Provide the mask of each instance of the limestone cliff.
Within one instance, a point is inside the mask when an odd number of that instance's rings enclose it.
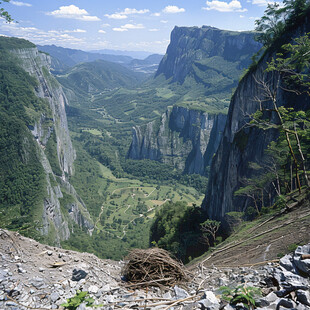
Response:
[[[222,140],[212,163],[210,171],[211,171],[207,192],[203,204],[209,216],[214,219],[221,220],[227,212],[236,211],[245,211],[248,206],[253,203],[252,199],[233,195],[234,192],[244,185],[241,181],[245,178],[250,178],[255,176],[255,171],[249,167],[249,162],[254,162],[262,166],[266,155],[265,151],[270,142],[275,140],[278,136],[277,130],[266,130],[264,131],[254,127],[244,126],[249,120],[248,116],[259,110],[259,105],[255,98],[264,98],[264,91],[257,81],[263,81],[263,75],[271,86],[278,76],[264,73],[266,68],[266,64],[274,55],[269,51],[259,63],[256,68],[250,71],[240,82],[236,91],[232,98],[229,110],[228,117]],[[279,87],[277,91],[278,105],[292,106],[296,109],[309,109],[310,105],[310,101],[308,96],[295,96]],[[310,25],[309,20],[307,17],[304,23],[299,27],[286,34],[282,44],[294,38],[310,31]],[[271,113],[270,118],[274,117]]]
[[[41,233],[44,235],[52,235],[51,240],[59,244],[60,241],[68,239],[70,235],[70,227],[73,222],[89,229],[93,228],[92,220],[84,204],[68,180],[69,176],[74,173],[74,162],[76,155],[70,138],[65,109],[67,100],[60,85],[52,76],[49,71],[51,60],[49,56],[40,52],[35,48],[27,48],[23,49],[16,49],[11,52],[17,57],[21,67],[37,81],[35,89],[35,94],[47,104],[47,112],[35,116],[34,124],[28,126],[35,140],[37,141],[40,163],[43,167],[46,175],[46,194],[42,203],[42,224]],[[70,196],[70,203],[61,206],[60,200],[65,195]],[[47,149],[53,149],[54,146],[55,150],[53,154],[47,154]]]
[[[173,82],[183,83],[188,76],[193,76],[197,82],[201,82],[207,85],[214,79],[220,78],[222,83],[233,84],[238,79],[238,75],[232,71],[240,71],[239,73],[250,64],[252,55],[260,49],[261,45],[255,41],[251,32],[237,32],[221,30],[213,27],[204,26],[202,27],[175,27],[171,34],[171,40],[166,53],[159,66],[156,76],[163,74],[167,80],[171,78]],[[222,70],[226,73],[220,77]]]
[[[149,159],[172,165],[178,169],[190,174],[193,173],[205,175],[205,168],[210,164],[212,157],[216,150],[226,121],[226,116],[222,114],[215,115],[197,110],[191,110],[183,107],[175,106],[166,110],[160,120],[153,121],[143,126],[135,126],[133,129],[132,143],[127,156],[132,159]]]

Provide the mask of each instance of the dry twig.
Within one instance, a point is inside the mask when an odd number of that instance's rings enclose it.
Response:
[[[165,284],[172,286],[173,284],[187,279],[185,268],[182,263],[173,259],[167,251],[159,248],[145,249],[147,250],[138,249],[132,250],[126,258],[128,262],[125,266],[122,272],[128,281],[140,286]]]

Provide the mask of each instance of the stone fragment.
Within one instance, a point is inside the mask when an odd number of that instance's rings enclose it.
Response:
[[[168,299],[172,299],[172,296],[170,292],[169,291],[163,294],[163,298]]]
[[[201,305],[203,305],[202,309],[215,310],[219,309],[220,308],[220,304],[218,299],[216,297],[214,293],[210,291],[205,291],[203,296],[201,300],[198,303]]]
[[[60,297],[58,293],[57,292],[53,292],[50,296],[50,298],[52,302],[56,302]]]
[[[297,301],[298,301],[303,304],[310,307],[310,294],[309,290],[304,291],[300,290],[296,292],[297,297]]]
[[[291,255],[285,255],[285,256],[281,258],[279,262],[282,267],[289,271],[294,271],[295,267],[294,269],[293,263],[293,259]]]
[[[88,288],[88,292],[94,294],[96,294],[99,290],[99,289],[96,285],[92,285]]]
[[[276,301],[278,299],[277,295],[273,292],[269,293],[266,297],[265,295],[265,300],[269,302],[270,303]]]
[[[306,275],[310,276],[310,259],[302,259],[302,255],[306,254],[310,254],[310,242],[309,244],[302,246],[297,246],[299,247],[295,250],[294,259],[294,264],[295,264],[297,269],[302,273],[306,274]]]
[[[88,273],[85,271],[81,269],[77,270],[78,269],[74,269],[72,273],[72,277],[71,280],[74,281],[80,281],[81,279],[85,279]]]
[[[280,300],[277,305],[277,308],[278,306],[280,310],[280,306],[284,307],[285,308],[291,309],[295,308],[295,304],[296,305],[292,300],[286,299],[280,299]]]
[[[174,292],[177,300],[178,299],[183,299],[189,297],[189,295],[186,290],[185,290],[181,288],[176,285],[174,287]]]
[[[79,305],[76,309],[77,310],[87,310],[86,303],[83,303]]]
[[[47,287],[42,278],[36,277],[38,278],[34,278],[30,280],[31,285],[32,285],[37,289],[42,289]]]

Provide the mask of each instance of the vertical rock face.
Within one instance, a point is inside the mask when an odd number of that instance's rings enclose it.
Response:
[[[206,166],[210,163],[213,155],[216,150],[220,140],[221,134],[225,126],[226,116],[222,114],[213,115],[197,110],[192,110],[182,107],[174,106],[173,108],[169,108],[162,116],[160,120],[153,121],[144,126],[137,126],[133,128],[132,142],[128,154],[128,158],[133,159],[149,159],[172,165],[188,174],[194,173],[204,175]]]
[[[50,57],[43,53],[38,52],[37,48],[27,48],[12,51],[20,61],[21,67],[38,81],[35,90],[37,96],[48,103],[49,107],[48,115],[41,114],[36,120],[34,125],[29,128],[38,143],[41,163],[46,173],[47,193],[42,204],[42,224],[41,234],[46,235],[53,234],[53,238],[56,244],[69,238],[70,234],[69,224],[71,220],[79,225],[91,229],[93,226],[90,216],[85,206],[68,180],[68,176],[74,173],[74,162],[76,155],[70,138],[65,109],[67,100],[59,83],[50,74],[49,69],[51,62]],[[58,163],[60,168],[60,175],[55,175],[45,150],[49,139],[52,139],[52,134],[55,134],[56,142],[56,152],[54,161]],[[66,206],[68,212],[62,211],[59,199],[63,198],[63,191],[70,195],[72,199],[70,206]]]
[[[264,93],[258,81],[264,80],[273,85],[278,76],[264,73],[266,68],[266,64],[274,55],[267,54],[258,65],[256,69],[242,79],[231,101],[227,121],[222,140],[212,163],[210,170],[211,172],[206,195],[203,204],[210,218],[219,220],[223,219],[225,213],[233,211],[244,211],[254,201],[239,196],[235,196],[234,192],[242,186],[244,186],[242,182],[244,178],[248,178],[255,177],[255,171],[249,167],[249,162],[254,162],[260,165],[263,165],[266,154],[265,150],[269,144],[277,138],[278,134],[276,130],[266,130],[264,131],[254,127],[245,126],[249,119],[247,115],[251,115],[259,109],[259,105],[255,98],[264,98]],[[295,96],[279,87],[277,97],[278,101],[277,104],[306,110],[310,108],[310,101],[308,96]],[[286,38],[294,38],[310,31],[310,25],[307,17],[305,22],[302,26],[288,34]],[[276,118],[272,113],[270,116]]]
[[[221,57],[222,61],[229,62],[238,62],[239,69],[245,68],[249,65],[253,54],[260,49],[261,45],[253,39],[253,33],[249,32],[237,32],[221,30],[213,27],[204,26],[202,27],[175,27],[171,34],[171,40],[166,53],[159,66],[156,76],[164,74],[167,79],[172,78],[173,82],[183,83],[186,77],[191,74],[196,75],[193,63],[209,58],[216,57]],[[208,69],[214,67],[211,63]],[[216,68],[217,71],[223,68]],[[214,58],[214,61],[219,60]]]
[[[49,103],[52,114],[53,126],[45,129],[43,125],[46,120],[45,116],[41,115],[40,119],[36,123],[32,132],[43,146],[46,144],[50,136],[51,131],[55,130],[57,141],[57,149],[58,159],[63,172],[69,174],[73,173],[73,163],[76,155],[70,138],[65,109],[65,105],[67,104],[67,100],[61,87],[48,72],[51,62],[50,56],[40,52],[35,48],[28,48],[30,49],[16,50],[14,52],[22,62],[22,66],[24,70],[37,79],[38,83],[36,91],[38,97],[46,99]]]

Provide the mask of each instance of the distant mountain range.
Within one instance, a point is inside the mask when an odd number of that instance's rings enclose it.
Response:
[[[145,73],[149,75],[155,73],[161,60],[164,55],[152,54],[145,52],[133,52],[109,50],[96,51],[88,52],[80,50],[60,47],[53,45],[48,45],[42,46],[38,45],[38,49],[43,52],[48,53],[52,58],[52,62],[51,69],[54,74],[60,74],[65,72],[79,63],[90,62],[98,60],[102,60],[120,64],[133,71]],[[131,56],[136,56],[140,59],[135,59]],[[145,59],[141,59],[142,55],[146,57]]]
[[[151,55],[153,55],[153,53],[144,51],[127,51],[108,49],[104,49],[102,50],[98,50],[88,51],[91,53],[107,54],[111,55],[115,55],[130,56],[131,58],[138,59],[144,59]]]

